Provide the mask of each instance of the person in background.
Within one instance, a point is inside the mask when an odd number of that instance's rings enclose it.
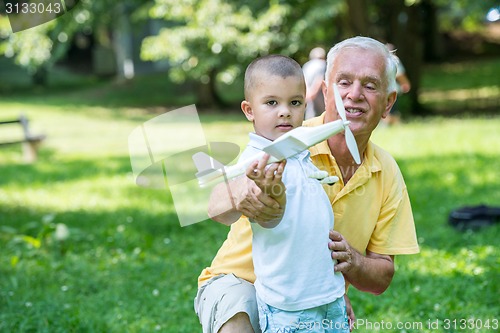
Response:
[[[316,47],[311,50],[309,56],[309,60],[304,64],[302,69],[304,74],[307,88],[306,93],[306,106],[305,119],[313,118],[324,112],[325,108],[325,104],[322,89],[322,83],[325,76],[326,66],[326,62],[325,58],[326,54],[324,49],[320,47]]]
[[[400,58],[396,54],[396,50],[393,44],[387,43],[386,45],[389,50],[394,56],[396,60],[397,64],[396,80],[397,84],[397,93],[398,97],[409,92],[411,88],[411,83],[409,79],[406,74],[406,70]],[[401,114],[399,107],[399,103],[397,98],[388,116],[382,121],[386,124],[391,125],[396,124],[400,122]]]

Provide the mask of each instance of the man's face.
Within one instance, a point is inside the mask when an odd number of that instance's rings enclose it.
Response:
[[[263,73],[252,89],[247,101],[242,102],[241,107],[247,118],[254,123],[255,133],[273,141],[285,133],[297,127],[301,126],[304,118],[305,106],[305,84],[303,78],[294,76],[284,78],[280,76],[270,75]]]
[[[372,132],[378,124],[381,118],[385,118],[392,106],[395,100],[395,94],[387,94],[387,81],[384,74],[385,70],[385,60],[383,56],[372,51],[359,48],[346,48],[339,53],[333,64],[331,72],[328,78],[329,85],[323,87],[326,98],[326,109],[330,114],[330,119],[336,120],[340,118],[336,108],[333,88],[333,84],[337,84],[346,110],[347,119],[351,122],[350,127],[356,137],[359,138],[366,136],[370,136]]]

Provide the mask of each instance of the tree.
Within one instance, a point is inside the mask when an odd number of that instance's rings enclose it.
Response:
[[[301,63],[306,61],[309,50],[317,45],[328,48],[341,39],[355,35],[369,36],[395,44],[412,81],[410,96],[413,114],[421,112],[418,102],[418,89],[423,61],[440,60],[447,56],[440,38],[443,33],[457,28],[471,30],[478,29],[488,8],[495,6],[498,0],[459,0],[455,1],[441,0],[266,0],[245,1],[241,0],[128,0],[117,2],[113,0],[81,0],[71,11],[55,20],[31,29],[14,34],[10,31],[6,17],[0,17],[0,54],[15,58],[16,63],[28,69],[35,79],[43,79],[43,73],[64,56],[76,32],[92,31],[100,44],[109,42],[110,31],[126,33],[120,26],[128,26],[128,19],[153,19],[162,21],[165,27],[157,34],[144,39],[141,50],[141,57],[145,60],[156,61],[167,59],[171,65],[169,72],[170,78],[177,82],[191,80],[198,83],[199,105],[224,104],[216,82],[230,84],[240,77],[247,64],[256,57],[270,53],[279,53],[291,56]]]
[[[412,83],[412,88],[408,95],[410,104],[410,112],[415,115],[424,115],[428,112],[422,108],[418,101],[422,66],[425,61],[440,61],[448,56],[442,40],[443,34],[458,29],[469,31],[478,31],[482,26],[484,16],[488,9],[495,6],[498,1],[492,0],[477,1],[471,0],[448,1],[444,0],[379,0],[371,1],[369,6],[361,6],[360,3],[364,0],[347,0],[349,5],[357,7],[350,8],[349,12],[364,10],[368,12],[364,15],[369,21],[365,26],[366,31],[360,33],[393,43],[398,48],[397,53],[406,67],[407,73]]]
[[[224,103],[216,87],[217,80],[230,85],[240,74],[248,62],[259,56],[276,52],[292,56],[296,55],[305,43],[304,41],[319,40],[323,43],[330,44],[333,35],[338,31],[330,22],[339,12],[344,4],[342,0],[319,1],[254,1],[250,2],[241,0],[226,1],[220,0],[156,0],[150,11],[151,18],[166,20],[168,25],[158,35],[148,37],[143,41],[141,57],[146,60],[155,61],[168,58],[172,66],[169,72],[171,79],[177,82],[193,79],[199,82],[198,90],[199,98],[198,103],[204,106]],[[327,30],[322,28],[329,25]]]
[[[70,12],[66,15],[60,16],[56,19],[22,31],[14,32],[16,23],[18,24],[23,20],[28,20],[32,17],[21,14],[11,16],[12,30],[9,21],[8,16],[0,16],[0,36],[2,41],[0,44],[0,53],[7,57],[13,57],[16,64],[26,69],[31,74],[35,84],[46,84],[46,73],[51,66],[64,55],[69,45],[68,42],[78,28],[78,26],[86,26],[88,19],[88,11],[82,10],[75,12]]]
[[[117,5],[130,7],[132,11],[148,5],[148,1],[134,0],[128,0],[117,3],[113,0],[103,0],[97,1],[87,0],[73,1],[65,0],[67,12],[56,19],[34,27],[14,33],[11,28],[7,16],[0,16],[0,54],[14,58],[15,63],[24,68],[32,75],[35,84],[46,84],[46,74],[55,63],[65,55],[76,32],[95,32],[101,30],[103,26],[107,29],[117,22],[115,18],[120,11]],[[15,19],[22,19],[21,15]]]
[[[217,90],[217,80],[229,84],[239,77],[248,62],[258,56],[275,52],[291,56],[302,62],[310,48],[320,45],[328,47],[342,38],[358,35],[369,36],[396,44],[398,48],[398,53],[405,64],[414,88],[409,95],[413,114],[423,111],[417,102],[421,69],[424,60],[441,58],[443,54],[439,37],[443,29],[450,29],[459,26],[469,28],[477,27],[486,8],[493,5],[493,0],[480,1],[466,0],[451,2],[443,0],[377,0],[373,1],[359,0],[302,1],[298,0],[281,1],[205,0],[156,0],[150,11],[151,18],[166,20],[166,27],[157,35],[148,37],[143,41],[141,57],[146,60],[156,61],[167,58],[171,64],[170,77],[175,81],[194,80],[198,82],[199,105],[223,104],[223,100]]]

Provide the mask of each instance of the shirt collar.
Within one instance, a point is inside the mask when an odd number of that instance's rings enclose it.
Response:
[[[260,150],[262,150],[267,146],[274,142],[255,133],[249,133],[249,140],[250,138],[248,145],[254,148]],[[310,151],[306,150],[292,157],[295,158],[302,159],[306,158],[310,156]]]
[[[272,141],[268,139],[256,134],[257,133],[249,133],[249,137],[250,141],[249,141],[248,145],[259,150],[262,150],[267,146],[272,143]]]

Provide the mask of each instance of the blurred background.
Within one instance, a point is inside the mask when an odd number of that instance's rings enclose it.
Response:
[[[20,88],[55,86],[62,81],[61,71],[95,80],[118,80],[124,82],[145,74],[164,73],[161,78],[177,84],[186,84],[186,95],[200,107],[224,108],[241,97],[241,89],[227,90],[225,86],[241,85],[242,73],[249,62],[258,56],[270,53],[279,53],[291,56],[302,64],[306,62],[311,49],[318,46],[328,49],[337,41],[355,35],[370,36],[393,45],[405,68],[413,88],[404,96],[404,112],[410,115],[423,115],[445,106],[428,105],[429,100],[438,99],[449,101],[451,107],[457,99],[469,109],[498,107],[498,91],[490,85],[479,91],[466,91],[436,98],[422,79],[423,67],[432,64],[436,65],[459,61],[498,58],[500,39],[499,7],[497,1],[410,1],[386,0],[278,1],[256,1],[251,4],[241,1],[171,1],[167,0],[145,1],[126,0],[119,3],[107,0],[97,2],[84,0],[78,2],[68,13],[46,24],[12,34],[8,19],[4,14],[0,21],[0,53],[3,54],[1,92],[8,92]],[[154,100],[155,104],[176,104],[175,98],[166,95],[164,100]]]
[[[45,24],[13,33],[2,1],[0,6],[0,332],[201,332],[192,304],[200,271],[208,265],[228,233],[227,227],[208,221],[181,229],[169,191],[136,187],[130,164],[127,142],[131,130],[157,115],[190,104],[196,104],[208,142],[229,141],[244,147],[251,127],[238,108],[243,96],[243,73],[248,63],[259,56],[275,52],[291,56],[303,65],[314,47],[328,49],[340,40],[356,35],[369,36],[394,45],[412,88],[398,97],[398,121],[380,125],[372,139],[391,153],[401,166],[409,191],[422,253],[396,259],[397,273],[389,290],[379,297],[349,290],[357,316],[365,322],[358,332],[373,332],[367,323],[391,322],[392,327],[379,330],[391,332],[498,332],[500,259],[498,222],[487,226],[457,230],[448,224],[448,214],[458,207],[479,205],[500,206],[500,5],[495,0],[371,0],[222,1],[218,0],[83,0],[66,3],[67,13]],[[396,330],[396,322],[406,323],[406,327]],[[189,130],[189,126],[179,125],[179,131]]]

